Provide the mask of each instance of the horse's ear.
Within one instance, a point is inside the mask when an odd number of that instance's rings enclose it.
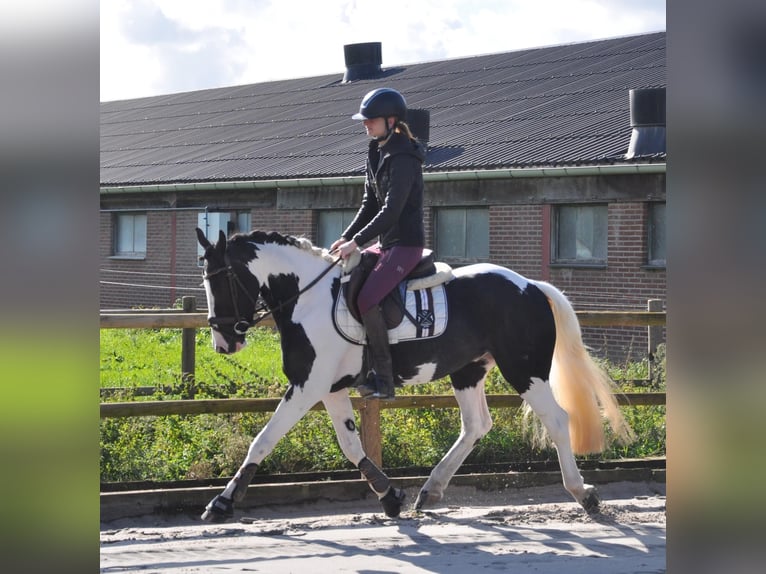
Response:
[[[219,230],[219,238],[216,244],[216,248],[222,256],[224,254],[226,249],[227,239],[225,234],[223,230]]]
[[[209,241],[206,237],[204,233],[200,228],[196,228],[196,232],[198,240],[201,246],[205,249],[211,247],[211,243]]]

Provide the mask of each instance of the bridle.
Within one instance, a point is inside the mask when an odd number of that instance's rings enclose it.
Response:
[[[212,317],[207,320],[211,328],[218,328],[223,325],[232,325],[233,331],[239,335],[244,335],[249,328],[253,327],[275,312],[279,311],[296,300],[299,296],[307,291],[317,283],[343,259],[339,256],[314,279],[294,295],[273,308],[269,308],[267,304],[263,303],[259,305],[250,293],[235,271],[227,255],[225,255],[226,265],[212,272],[203,275],[203,280],[207,280],[225,272],[234,310],[234,317]],[[249,319],[239,312],[237,290],[242,291],[254,306],[253,316]]]
[[[259,305],[250,293],[234,270],[227,257],[227,265],[207,274],[203,275],[203,280],[208,280],[212,277],[225,273],[234,310],[234,316],[230,317],[212,317],[208,319],[209,325],[213,328],[218,328],[224,325],[232,325],[235,333],[239,335],[244,335],[249,327],[253,327],[267,315],[267,314],[255,319],[256,314],[262,311],[267,307],[263,304]],[[242,291],[252,303],[254,308],[253,315],[249,320],[240,312],[238,304],[237,290]]]

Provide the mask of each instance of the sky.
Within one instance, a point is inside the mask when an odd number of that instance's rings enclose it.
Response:
[[[255,0],[101,0],[100,5],[100,101],[109,101],[336,73],[342,75],[344,68],[343,45],[364,42],[382,42],[382,68],[410,64],[666,30],[664,0]]]

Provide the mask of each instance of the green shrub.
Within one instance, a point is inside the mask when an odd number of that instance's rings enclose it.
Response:
[[[101,330],[101,387],[121,387],[120,392],[101,400],[168,400],[189,397],[193,391],[195,398],[248,397],[282,397],[288,386],[281,369],[281,353],[278,335],[267,329],[254,329],[248,334],[249,348],[233,356],[219,355],[212,350],[209,329],[198,331],[196,342],[196,377],[193,386],[180,378],[181,331],[176,329],[120,330]],[[234,474],[244,458],[252,440],[269,419],[272,413],[238,413],[215,415],[183,415],[102,419],[100,426],[101,460],[101,482],[153,480],[157,481],[227,477]],[[460,434],[460,418],[458,409],[385,409],[381,414],[384,467],[432,467],[442,458]],[[311,411],[281,440],[259,467],[259,472],[267,474],[349,469],[354,468],[339,448],[330,419],[324,411]],[[469,465],[556,459],[554,449],[533,449],[523,431],[519,409],[491,409],[494,425],[489,434],[480,441],[466,461]],[[629,446],[612,446],[598,459],[661,456],[665,453],[665,406],[636,406],[623,408],[626,416],[638,439]],[[657,352],[650,379],[648,361],[644,360],[619,366],[604,364],[626,392],[664,390],[664,346]],[[408,387],[406,394],[428,395],[452,394],[447,379],[428,384]],[[487,378],[487,393],[504,394],[512,391],[495,368]],[[149,396],[138,393],[141,387],[155,387],[155,392]]]

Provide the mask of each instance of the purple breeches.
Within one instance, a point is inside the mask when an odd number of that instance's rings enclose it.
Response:
[[[376,305],[404,279],[416,266],[422,258],[423,247],[398,246],[382,251],[379,244],[375,244],[364,251],[378,254],[378,262],[364,284],[358,296],[357,302],[360,312],[363,314]]]

